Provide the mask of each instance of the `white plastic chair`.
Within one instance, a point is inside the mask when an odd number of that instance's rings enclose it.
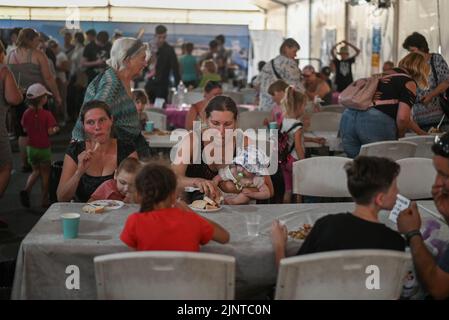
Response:
[[[240,91],[240,92],[243,96],[243,103],[246,104],[254,104],[257,92],[255,89],[251,88],[245,88]]]
[[[406,158],[397,161],[401,168],[397,181],[399,190],[401,194],[410,199],[414,200],[432,198],[431,189],[436,177],[436,171],[434,168],[432,160],[427,158]]]
[[[344,168],[345,164],[352,161],[352,159],[341,157],[334,157],[324,156],[322,157],[314,157],[297,161],[293,163],[293,193],[307,196],[330,197],[351,197],[351,196],[347,188],[347,177]]]
[[[414,143],[406,141],[383,141],[362,145],[359,155],[372,156],[387,157],[395,161],[400,159],[414,157],[416,151],[417,145]]]
[[[405,141],[412,142],[418,145],[415,153],[415,157],[427,158],[432,159],[433,157],[433,153],[431,149],[432,146],[435,140],[435,136],[434,136],[428,135],[430,136],[413,136],[401,138],[400,137],[399,141]]]
[[[144,110],[144,112],[152,112],[162,114],[166,115],[165,114],[165,113],[164,109],[156,108],[152,107],[154,108],[149,108]]]
[[[251,111],[247,112],[243,112],[239,115],[239,119],[238,123],[240,128],[245,131],[247,129],[255,129],[266,128],[263,123],[265,118],[270,119],[271,119],[271,113],[267,111]]]
[[[326,105],[321,107],[321,112],[330,112],[343,113],[346,108],[342,105],[336,104],[332,105]]]
[[[280,265],[277,281],[275,299],[280,300],[336,299],[340,300],[391,299],[399,299],[405,276],[411,263],[411,257],[409,253],[389,250],[369,250],[347,250],[310,254],[282,259]],[[377,275],[378,288],[375,280]]]
[[[167,116],[158,112],[154,111],[148,111],[146,110],[145,112],[149,121],[153,121],[154,123],[154,128],[156,128],[162,130],[166,130],[167,126]]]
[[[336,132],[339,131],[340,123],[342,114],[334,112],[317,112],[311,114],[310,120],[311,124],[309,130],[310,131],[332,131]]]
[[[99,299],[115,299],[182,300],[213,300],[224,299],[229,300],[234,298],[235,284],[235,257],[214,254],[191,252],[161,251],[148,251],[144,252],[119,253],[94,257],[94,261],[97,289],[97,295]]]
[[[184,94],[184,103],[189,104],[194,104],[204,99],[204,96],[202,92],[198,92],[190,91]]]
[[[228,96],[233,99],[236,104],[244,104],[244,95],[241,93],[239,92],[227,91],[222,93],[224,94],[222,95]]]

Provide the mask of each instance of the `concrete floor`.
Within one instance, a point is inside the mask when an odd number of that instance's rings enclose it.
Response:
[[[21,167],[21,163],[18,151],[17,140],[12,140],[11,145],[13,149],[14,166],[8,187],[4,195],[0,200],[0,219],[8,223],[8,228],[4,229],[0,229],[0,299],[9,299],[10,292],[13,278],[15,262],[20,244],[22,240],[38,221],[45,211],[40,205],[40,181],[38,181],[34,187],[30,196],[31,204],[31,208],[25,208],[21,206],[19,199],[19,193],[24,187],[29,173],[23,173],[20,171]],[[52,161],[63,160],[65,151],[69,141],[73,124],[70,124],[63,128],[58,135],[51,137],[52,147]]]

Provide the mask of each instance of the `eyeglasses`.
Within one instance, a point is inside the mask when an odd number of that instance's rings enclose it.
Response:
[[[441,136],[436,136],[434,142],[432,146],[432,151],[437,155],[443,156],[444,157],[449,158],[449,133],[446,133]]]

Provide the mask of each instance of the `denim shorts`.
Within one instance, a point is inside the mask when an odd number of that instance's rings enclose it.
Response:
[[[398,140],[397,127],[395,119],[384,113],[374,108],[363,111],[347,108],[343,113],[340,124],[340,133],[342,140],[343,148],[348,157],[355,158],[359,153],[362,145],[375,142],[391,140]]]

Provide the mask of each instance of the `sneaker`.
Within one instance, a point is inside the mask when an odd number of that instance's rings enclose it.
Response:
[[[21,192],[20,190],[20,202],[22,205],[23,206],[27,208],[30,208],[30,201],[28,192],[26,190],[22,190]]]

